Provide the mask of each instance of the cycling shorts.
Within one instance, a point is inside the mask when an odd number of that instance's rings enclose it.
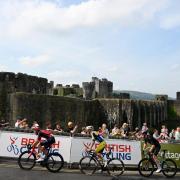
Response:
[[[154,148],[152,152],[155,156],[157,156],[161,148],[162,147],[158,146]]]
[[[40,145],[45,147],[46,148],[50,147],[51,145],[55,143],[55,139],[54,136],[52,136],[47,139],[41,142]]]

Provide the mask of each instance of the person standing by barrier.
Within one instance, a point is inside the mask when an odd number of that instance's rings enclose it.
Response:
[[[1,128],[6,127],[10,124],[7,122],[5,122],[4,118],[3,120],[1,120],[0,124],[0,128],[3,127]]]
[[[57,121],[56,126],[54,130],[54,132],[63,132],[63,128],[62,130],[60,123],[58,122]]]
[[[15,128],[21,128],[22,124],[28,120],[26,118],[22,119],[21,118],[17,118],[17,120],[15,124]]]
[[[103,122],[101,129],[101,134],[103,137],[104,138],[108,138],[109,136],[109,130],[107,129],[107,125],[104,123]]]
[[[176,141],[180,141],[180,127],[177,127],[175,134],[175,139]]]
[[[74,127],[74,123],[71,121],[68,122],[68,127],[67,132],[71,134],[69,135],[72,136],[76,133],[78,127],[76,124]]]

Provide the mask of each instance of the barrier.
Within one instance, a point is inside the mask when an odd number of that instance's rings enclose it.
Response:
[[[0,156],[3,157],[10,157],[14,158],[19,156],[21,152],[25,151],[25,146],[28,144],[32,144],[35,140],[38,137],[32,133],[23,132],[7,131],[0,131]],[[84,152],[85,145],[90,145],[91,141],[91,137],[74,137],[66,136],[69,134],[65,134],[65,136],[59,135],[55,135],[56,141],[56,143],[51,150],[59,152],[64,158],[65,162],[70,163],[78,163]],[[112,147],[113,157],[117,157],[122,159],[126,165],[137,165],[139,161],[140,161],[142,157],[141,152],[141,143],[140,141],[120,139],[106,139],[107,145],[105,150],[107,150],[108,151],[110,147]],[[179,168],[180,166],[180,144],[161,144],[162,148],[163,149],[167,149],[166,157],[171,158],[176,161],[176,162]],[[97,144],[94,145],[97,146]]]
[[[166,149],[167,151],[165,155],[166,158],[169,158],[174,160],[179,168],[180,168],[180,144],[176,144],[170,143],[166,144],[168,143],[162,143],[161,145],[161,149]]]
[[[17,157],[21,154],[20,153],[24,151],[27,144],[31,144],[35,141],[36,137],[37,136],[31,133],[20,132],[8,131],[0,131],[0,141],[1,145],[0,152],[0,156],[5,157]],[[53,151],[56,151],[63,155],[65,161],[69,163],[77,163],[81,159],[84,149],[84,144],[88,144],[88,146],[91,142],[91,138],[89,137],[77,137],[63,136],[55,135],[56,140],[56,144],[54,144],[53,149]],[[114,158],[115,157],[121,158],[125,163],[126,164],[137,164],[141,158],[141,154],[140,147],[141,145],[139,141],[117,140],[119,139],[108,139],[107,142],[106,140],[107,144],[106,150],[108,151],[111,145],[113,154]],[[94,145],[97,146],[97,144]]]
[[[129,140],[117,139],[106,139],[106,143],[107,143],[105,150],[108,151],[109,151],[110,147],[112,148],[113,157],[115,157],[121,159],[122,159],[125,164],[136,165],[137,165],[141,158],[141,145],[140,141]],[[71,163],[75,162],[79,162],[79,161],[82,156],[84,148],[85,147],[84,144],[86,145],[90,145],[91,141],[91,139],[89,138],[75,137],[73,138],[72,139],[71,153],[71,157],[70,159]],[[95,144],[96,147],[99,144]]]
[[[31,144],[36,140],[37,136],[31,133],[17,132],[0,131],[0,156],[5,157],[19,157],[20,153],[24,151],[26,148],[24,147],[28,144]],[[56,141],[56,142],[53,146],[53,151],[59,152],[63,156],[65,161],[68,162],[70,161],[70,154],[71,144],[71,140],[69,136],[63,136],[59,137],[55,135]]]

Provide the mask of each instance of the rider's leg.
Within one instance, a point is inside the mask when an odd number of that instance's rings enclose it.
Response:
[[[162,169],[160,163],[160,161],[159,161],[157,156],[160,150],[160,148],[155,148],[153,155],[153,158],[157,165],[158,169],[155,171],[159,173]]]
[[[105,142],[101,142],[97,147],[95,150],[95,152],[100,160],[104,160],[103,159],[102,153],[105,147],[106,143]]]

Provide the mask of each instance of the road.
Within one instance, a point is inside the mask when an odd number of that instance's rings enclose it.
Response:
[[[36,166],[33,170],[29,171],[25,171],[20,169],[16,162],[6,162],[0,161],[0,180],[49,180],[59,180],[57,179],[64,180],[132,180],[147,180],[147,178],[144,178],[139,175],[138,172],[134,171],[125,171],[123,175],[116,179],[109,176],[108,176],[106,172],[100,173],[96,173],[95,175],[91,176],[87,176],[80,173],[78,169],[69,169],[65,168],[63,169],[58,173],[51,173],[46,170],[48,169],[38,166]],[[165,177],[161,174],[156,174],[149,178],[148,179],[148,180],[152,180],[156,179],[160,180],[164,180]],[[176,180],[180,179],[180,173],[178,173],[178,175],[172,180]]]

